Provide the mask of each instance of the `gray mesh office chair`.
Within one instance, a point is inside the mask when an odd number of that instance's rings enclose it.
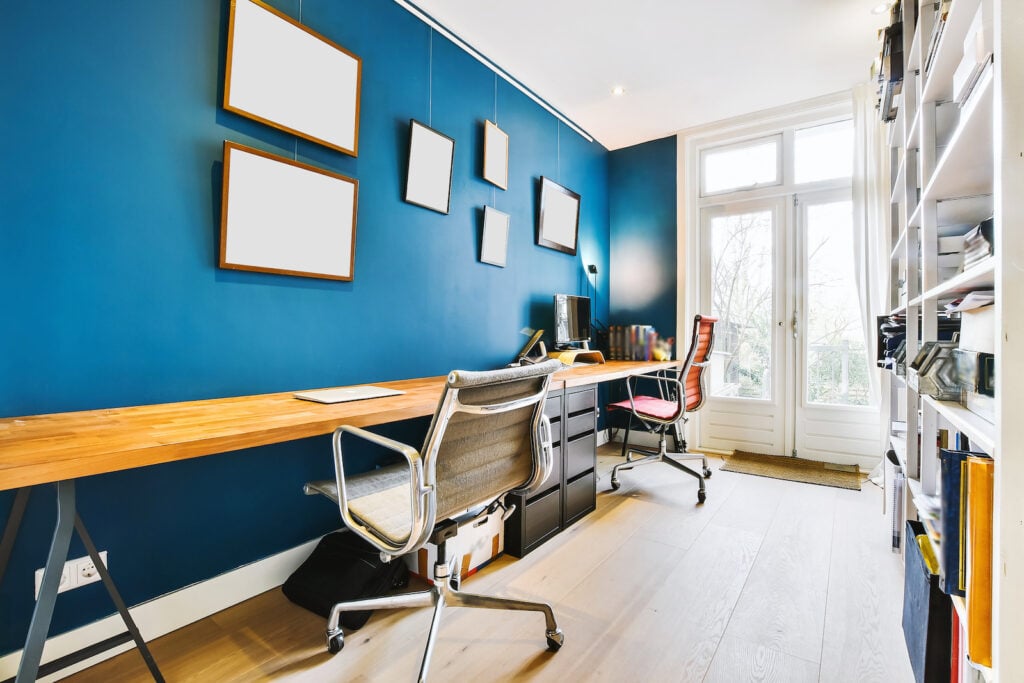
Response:
[[[537,611],[545,614],[548,649],[558,651],[564,639],[548,604],[461,593],[458,584],[458,559],[446,557],[445,542],[456,535],[459,521],[466,513],[494,503],[509,491],[528,492],[546,479],[553,466],[550,425],[542,411],[552,373],[564,366],[556,360],[538,364],[485,372],[451,371],[421,452],[409,446],[359,428],[342,426],[335,431],[333,440],[336,480],[306,483],[306,494],[322,494],[337,502],[345,526],[378,548],[386,560],[414,552],[431,540],[438,549],[431,590],[338,603],[330,612],[327,629],[328,649],[334,654],[342,649],[344,640],[339,624],[341,612],[392,608],[434,606],[434,611],[418,680],[425,681],[444,606]],[[352,476],[344,475],[342,437],[348,433],[402,454],[407,462]]]

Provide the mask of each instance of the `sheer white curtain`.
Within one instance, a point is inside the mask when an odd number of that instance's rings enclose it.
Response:
[[[890,207],[888,148],[884,127],[875,108],[876,88],[869,84],[863,84],[853,89],[853,106],[855,151],[852,188],[853,208],[855,275],[859,298],[861,321],[866,341],[869,369],[875,366],[876,317],[887,312],[886,292],[889,260],[887,230]],[[877,404],[880,394],[878,372],[869,371],[872,402]]]

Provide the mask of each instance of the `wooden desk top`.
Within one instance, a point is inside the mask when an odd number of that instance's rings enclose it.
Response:
[[[0,490],[88,476],[327,434],[342,424],[364,427],[434,414],[445,378],[434,377],[372,384],[404,391],[402,395],[327,405],[295,399],[291,392],[0,419]],[[607,381],[677,365],[677,361],[658,363],[611,361],[603,365],[569,368],[555,374],[551,387],[555,389]]]
[[[680,365],[680,361],[653,361],[649,362],[637,361],[606,361],[605,363],[567,368],[556,373],[553,378],[552,389],[558,388],[555,383],[561,382],[565,388],[615,380],[664,369],[674,368]]]

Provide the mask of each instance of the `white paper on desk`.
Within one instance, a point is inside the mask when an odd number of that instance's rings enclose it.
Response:
[[[995,302],[994,290],[977,290],[967,294],[962,298],[948,304],[945,308],[947,312],[953,312],[971,310],[983,307],[991,304]]]

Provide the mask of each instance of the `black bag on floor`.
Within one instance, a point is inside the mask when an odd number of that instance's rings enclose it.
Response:
[[[329,616],[332,607],[338,602],[384,595],[391,589],[408,585],[408,568],[400,557],[386,564],[380,560],[379,551],[352,532],[334,532],[323,537],[312,553],[282,586],[283,593],[293,602],[325,618]],[[342,612],[341,623],[345,628],[355,630],[363,626],[373,611]]]

